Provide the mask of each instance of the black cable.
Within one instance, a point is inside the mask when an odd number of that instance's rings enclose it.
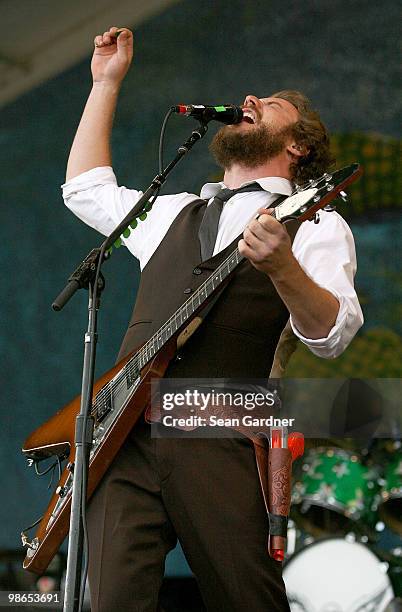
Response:
[[[57,464],[57,461],[56,461],[43,471],[39,471],[38,467],[38,463],[36,460],[34,463],[34,467],[36,475],[41,476],[45,475],[51,470],[55,468]]]
[[[164,138],[167,124],[170,117],[174,112],[173,107],[171,107],[165,116],[162,124],[159,141],[158,158],[159,171],[159,175],[163,175],[163,158]],[[136,215],[135,220],[143,215],[147,213],[151,210],[156,199],[159,195],[162,185],[161,183],[158,188],[151,197],[144,205],[141,211]],[[134,227],[131,228],[134,229]]]
[[[158,156],[159,176],[163,173],[164,167],[163,157],[164,139],[165,133],[168,121],[170,117],[174,112],[173,108],[170,108],[166,114],[163,121],[160,134],[159,143]],[[156,199],[159,195],[162,185],[161,185],[147,203],[144,208],[145,213],[151,210],[154,203]]]
[[[57,456],[58,468],[59,476],[59,480],[61,479],[62,471],[62,456]]]
[[[54,473],[54,469],[58,466],[59,474],[59,480],[61,479],[62,469],[61,470],[62,462],[61,457],[57,456],[57,461],[51,465],[42,472],[38,471],[38,462],[35,460],[34,465],[35,472],[38,476],[42,476],[47,474],[51,470],[53,470],[49,484],[47,488],[50,489],[51,485],[52,485]],[[39,519],[29,526],[25,528],[23,528],[22,532],[27,532],[40,523],[44,515],[42,515]]]
[[[160,134],[159,145],[159,153],[158,157],[159,161],[159,174],[162,174],[164,168],[163,167],[163,149],[164,137],[167,124],[168,121],[170,117],[174,112],[173,108],[171,107],[168,112],[167,112],[163,121]]]
[[[53,482],[55,469],[57,465],[59,468],[59,481],[61,477],[61,459],[57,456],[57,460],[47,468],[43,471],[38,470],[38,462],[34,461],[34,467],[36,475],[40,476],[40,477],[45,475],[51,471],[51,477],[49,483],[47,487],[48,491],[51,487]]]
[[[39,524],[41,520],[42,520],[44,515],[43,515],[31,525],[27,527],[22,530],[22,533],[24,533],[30,530],[38,524]]]
[[[80,587],[80,594],[78,612],[81,612],[83,605],[87,575],[88,571],[89,551],[88,533],[86,517],[86,500],[87,478],[87,473],[85,467],[83,471],[82,486],[82,512],[83,542],[83,563]]]

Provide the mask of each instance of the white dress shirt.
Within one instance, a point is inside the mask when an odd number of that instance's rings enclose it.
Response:
[[[316,355],[325,358],[335,358],[344,351],[364,321],[353,283],[356,267],[356,258],[354,240],[350,228],[341,216],[335,212],[320,211],[320,223],[305,222],[301,224],[292,246],[293,254],[306,273],[320,286],[328,290],[338,299],[340,306],[336,322],[326,338],[310,339],[303,336],[297,329],[290,318],[293,331],[302,342]],[[62,185],[64,202],[71,211],[84,222],[104,235],[109,235],[135,204],[143,192],[117,185],[116,177],[111,167],[98,167],[85,172]],[[292,188],[290,182],[280,177],[269,177],[256,180],[263,187],[264,191],[236,194],[225,203],[220,219],[214,254],[224,249],[240,234],[259,208],[266,207],[281,194],[290,195]],[[159,196],[144,222],[140,221],[129,237],[121,241],[139,261],[142,270],[161,242],[173,221],[183,208],[200,196],[184,192],[179,194]],[[224,183],[207,183],[202,187],[200,197],[211,201],[221,188],[225,188]]]

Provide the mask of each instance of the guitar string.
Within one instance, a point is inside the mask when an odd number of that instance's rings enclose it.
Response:
[[[108,400],[107,395],[109,396],[109,401],[113,401],[113,393],[127,381],[127,372],[129,378],[135,375],[136,371],[142,369],[156,353],[167,341],[188,319],[202,304],[205,300],[216,287],[214,280],[219,279],[219,284],[223,281],[244,258],[236,248],[200,286],[192,296],[178,309],[127,363],[118,374],[114,381],[110,381],[99,391],[95,397],[92,414],[96,413],[98,408],[96,404],[98,400],[105,405]],[[191,306],[191,311],[189,315],[187,306]],[[159,344],[165,334],[166,338]],[[221,276],[223,272],[226,276]]]
[[[111,381],[102,388],[95,397],[93,408],[93,413],[98,412],[98,399],[106,408],[106,403],[113,401],[113,394],[125,383],[127,383],[127,373],[129,379],[133,376],[149,362],[156,353],[179,328],[195,311],[202,303],[195,304],[195,298],[201,298],[201,295],[205,290],[206,294],[203,298],[203,302],[208,296],[208,284],[210,280],[212,285],[211,292],[215,287],[213,282],[214,278],[219,277],[221,282],[234,269],[229,266],[235,262],[235,266],[244,258],[240,256],[238,249],[235,249],[221,265],[206,280],[197,290],[163,325],[127,363],[118,374],[113,382]],[[224,278],[220,277],[222,272],[227,265],[227,270]],[[161,340],[168,330],[169,333],[159,346],[160,340]],[[187,308],[191,303],[192,310],[189,316]],[[306,188],[311,188],[317,185],[310,185]],[[178,319],[179,315],[181,320],[178,325]],[[185,314],[185,318],[183,322],[183,311]],[[170,329],[175,326],[173,333]]]
[[[213,280],[219,277],[221,281],[234,269],[229,265],[235,263],[236,266],[243,258],[239,259],[240,252],[236,248],[223,263],[206,280],[198,289],[195,294],[184,303],[170,318],[145,344],[122,369],[114,381],[111,381],[99,391],[95,398],[94,405],[94,412],[98,412],[98,400],[103,404],[106,409],[106,404],[113,401],[113,395],[124,382],[127,382],[127,373],[129,379],[135,375],[137,370],[142,369],[163,345],[195,311],[202,303],[199,299],[199,304],[195,304],[195,298],[200,298],[204,291],[203,302],[208,296],[208,284],[210,280],[212,285],[211,290],[215,288]],[[227,265],[228,269],[224,278],[221,277],[221,273]],[[192,310],[189,316],[187,306],[190,305]],[[167,331],[169,332],[165,340],[160,343]],[[171,327],[175,328],[172,333]],[[180,323],[177,322],[180,316]],[[183,312],[185,317],[183,322]]]
[[[173,335],[190,317],[201,305],[216,287],[213,281],[219,276],[219,284],[223,281],[244,258],[236,248],[200,286],[191,297],[186,300],[175,312],[153,335],[135,355],[130,359],[116,376],[114,380],[110,381],[96,394],[92,405],[91,414],[95,416],[98,411],[98,402],[103,403],[105,407],[108,400],[107,395],[109,396],[109,401],[113,403],[113,396],[124,383],[140,374],[140,371]],[[327,180],[324,176],[319,179],[292,193],[289,198],[308,189],[317,187],[316,197],[320,190],[319,183]],[[194,303],[197,297],[199,300],[198,304]],[[190,315],[187,309],[191,305]],[[205,293],[201,302],[201,296],[204,291]],[[221,276],[222,272],[225,272],[225,277]],[[211,283],[212,287],[208,287],[208,283]],[[182,319],[178,322],[178,316]],[[234,263],[233,268],[229,265]],[[177,327],[172,331],[173,326]],[[185,317],[183,321],[183,312]],[[166,335],[165,339],[162,338]],[[161,344],[158,343],[162,340]]]
[[[186,300],[183,304],[159,329],[123,367],[121,371],[117,374],[116,378],[105,385],[96,395],[94,399],[94,405],[98,399],[105,401],[106,391],[113,399],[113,392],[117,390],[122,384],[127,382],[127,370],[130,377],[136,374],[137,370],[142,369],[158,351],[201,305],[204,301],[217,286],[213,282],[219,277],[221,283],[240,261],[244,259],[236,248],[208,278],[202,284],[191,297]],[[95,414],[97,410],[96,404],[90,413]],[[165,334],[166,337],[159,346],[158,344]],[[191,306],[191,313],[188,312],[188,306]],[[222,272],[225,272],[225,276],[222,276]],[[201,296],[205,291],[205,296]],[[183,312],[185,317],[183,321]],[[235,266],[231,267],[234,262]],[[177,327],[172,331],[175,326]]]

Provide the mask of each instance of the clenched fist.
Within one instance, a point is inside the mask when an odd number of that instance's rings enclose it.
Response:
[[[290,238],[285,228],[270,213],[270,209],[258,209],[259,218],[251,221],[246,228],[243,235],[243,239],[239,241],[238,246],[240,254],[247,258],[255,268],[271,276],[281,273],[295,262],[295,259],[292,252]]]
[[[133,54],[133,35],[131,31],[126,28],[112,27],[102,35],[97,35],[94,40],[95,47],[91,64],[91,69],[94,82],[106,82],[118,85],[124,78],[128,70],[132,60]]]

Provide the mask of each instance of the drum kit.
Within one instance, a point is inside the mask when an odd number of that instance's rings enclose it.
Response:
[[[402,446],[399,440],[375,440],[370,446],[355,452],[351,440],[350,445],[310,448],[295,468],[292,493],[292,508],[288,531],[288,545],[283,575],[292,612],[377,612],[402,611],[402,499]]]

